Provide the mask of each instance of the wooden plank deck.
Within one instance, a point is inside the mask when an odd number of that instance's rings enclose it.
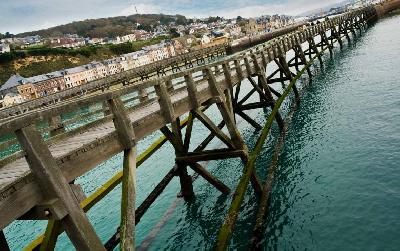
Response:
[[[59,165],[67,179],[71,181],[107,159],[122,151],[122,147],[117,140],[116,134],[113,122],[111,119],[104,123],[93,127],[78,134],[49,146],[52,156],[57,159]],[[42,198],[40,191],[33,178],[25,158],[20,158],[0,168],[0,228],[3,228],[13,220],[21,216],[34,206],[39,203]],[[157,100],[130,112],[128,116],[133,124],[136,136],[139,140],[159,129],[166,124],[160,110],[160,106]],[[191,107],[186,89],[183,89],[171,95],[171,100],[174,106],[176,116],[180,116],[190,111]],[[208,88],[208,81],[204,80],[196,85],[201,98],[201,102],[205,102],[212,97],[211,93]],[[223,74],[215,76],[222,87],[226,86]],[[230,72],[235,79],[236,71]],[[21,200],[25,200],[21,208]],[[13,209],[14,205],[19,207]],[[79,162],[79,166],[75,165]]]

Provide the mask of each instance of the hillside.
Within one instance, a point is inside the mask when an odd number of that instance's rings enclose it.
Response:
[[[83,37],[114,37],[129,34],[132,30],[137,28],[146,30],[150,30],[154,27],[160,24],[168,24],[171,22],[175,22],[178,24],[184,24],[188,21],[183,15],[174,15],[176,16],[160,14],[135,14],[135,15],[93,19],[88,19],[83,21],[79,21],[46,29],[28,32],[17,34],[17,37],[23,37],[33,35],[39,35],[43,37],[49,37],[60,36],[64,34],[77,34]],[[138,28],[137,24],[140,24]]]

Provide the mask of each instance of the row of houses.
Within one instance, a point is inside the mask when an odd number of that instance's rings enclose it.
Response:
[[[66,35],[63,37],[52,38],[48,38],[44,40],[46,45],[47,45],[51,48],[73,48],[82,47],[86,45],[103,44],[119,44],[127,42],[133,42],[139,40],[145,40],[150,38],[155,35],[150,33],[143,30],[133,30],[131,34],[129,34],[122,36],[118,36],[114,38],[84,38],[77,35]],[[156,34],[159,35],[164,35],[162,34]]]
[[[172,42],[165,42],[155,45],[144,47],[141,51],[134,52],[100,62],[95,61],[85,65],[26,78],[16,74],[10,77],[5,84],[0,87],[0,95],[2,98],[0,101],[0,108],[11,106],[16,104],[46,96],[66,89],[71,88],[99,79],[125,71],[144,65],[167,58],[175,56],[176,54],[175,46],[180,47],[177,40]]]

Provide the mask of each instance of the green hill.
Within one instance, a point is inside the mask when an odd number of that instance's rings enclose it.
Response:
[[[132,29],[143,29],[148,31],[160,24],[168,24],[175,21],[178,24],[184,24],[189,21],[184,16],[180,15],[149,14],[136,14],[136,15],[112,17],[96,19],[89,19],[82,21],[73,22],[68,24],[52,27],[52,28],[28,32],[17,34],[17,37],[23,37],[33,35],[39,35],[43,37],[49,37],[60,36],[64,34],[77,34],[83,37],[114,37],[124,35],[131,33]],[[139,23],[139,27],[136,25]]]

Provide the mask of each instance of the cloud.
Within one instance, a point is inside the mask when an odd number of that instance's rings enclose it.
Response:
[[[54,25],[58,25],[90,18],[96,18],[136,14],[135,4],[139,13],[150,13],[181,14],[192,17],[203,17],[214,16],[235,17],[239,15],[245,17],[250,17],[259,16],[265,14],[297,14],[314,9],[342,1],[343,0],[235,0],[0,0],[0,32],[8,32],[16,33],[44,28],[48,28]]]
[[[278,14],[297,15],[303,13],[307,11],[325,7],[326,6],[341,2],[343,0],[328,0],[312,1],[299,0],[295,1],[291,1],[287,3],[265,4],[246,5],[239,8],[221,9],[215,11],[207,14],[213,16],[222,16],[230,18],[239,16],[246,17],[252,17],[270,14]]]

